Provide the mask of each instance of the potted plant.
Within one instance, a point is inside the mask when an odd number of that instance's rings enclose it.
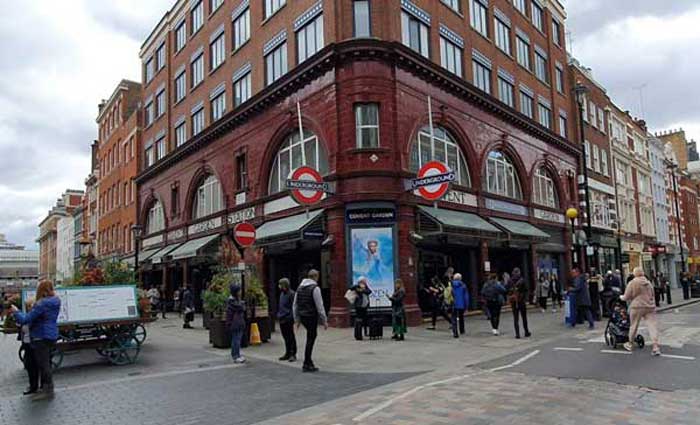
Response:
[[[245,298],[249,311],[249,323],[257,323],[262,341],[266,342],[270,340],[271,336],[272,323],[268,313],[268,298],[266,294],[261,281],[255,274],[247,275],[245,290]]]
[[[211,342],[215,348],[228,348],[231,344],[231,336],[226,328],[225,318],[226,306],[229,295],[229,286],[235,277],[230,272],[222,268],[213,276],[203,296],[203,306],[205,315],[209,314],[208,324],[210,344]]]

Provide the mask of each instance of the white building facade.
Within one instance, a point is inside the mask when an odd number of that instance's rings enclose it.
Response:
[[[678,271],[676,267],[676,257],[678,253],[678,249],[671,238],[672,232],[669,214],[672,210],[671,205],[671,200],[668,195],[670,181],[667,181],[667,162],[664,143],[659,138],[651,136],[648,140],[651,174],[652,191],[654,206],[654,212],[657,246],[654,253],[654,260],[653,264],[656,271],[662,273],[669,278],[669,281],[673,287],[678,287]]]
[[[72,216],[60,218],[57,224],[56,268],[56,283],[60,284],[73,277],[74,271],[74,254],[75,232],[74,220]]]

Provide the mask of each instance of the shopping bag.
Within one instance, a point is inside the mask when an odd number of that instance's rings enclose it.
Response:
[[[351,289],[348,289],[345,294],[344,296],[347,301],[351,304],[354,304],[356,300],[358,295],[357,292]]]

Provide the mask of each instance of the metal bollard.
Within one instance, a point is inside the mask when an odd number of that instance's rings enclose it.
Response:
[[[667,295],[666,293],[667,299],[667,304],[670,305],[672,304],[671,292],[671,288],[670,284],[668,284],[666,285],[666,289]]]

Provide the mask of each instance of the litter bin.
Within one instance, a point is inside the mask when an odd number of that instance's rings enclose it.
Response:
[[[565,325],[572,326],[572,328],[575,324],[576,316],[576,299],[575,294],[571,293],[567,293],[564,298],[565,320]]]

